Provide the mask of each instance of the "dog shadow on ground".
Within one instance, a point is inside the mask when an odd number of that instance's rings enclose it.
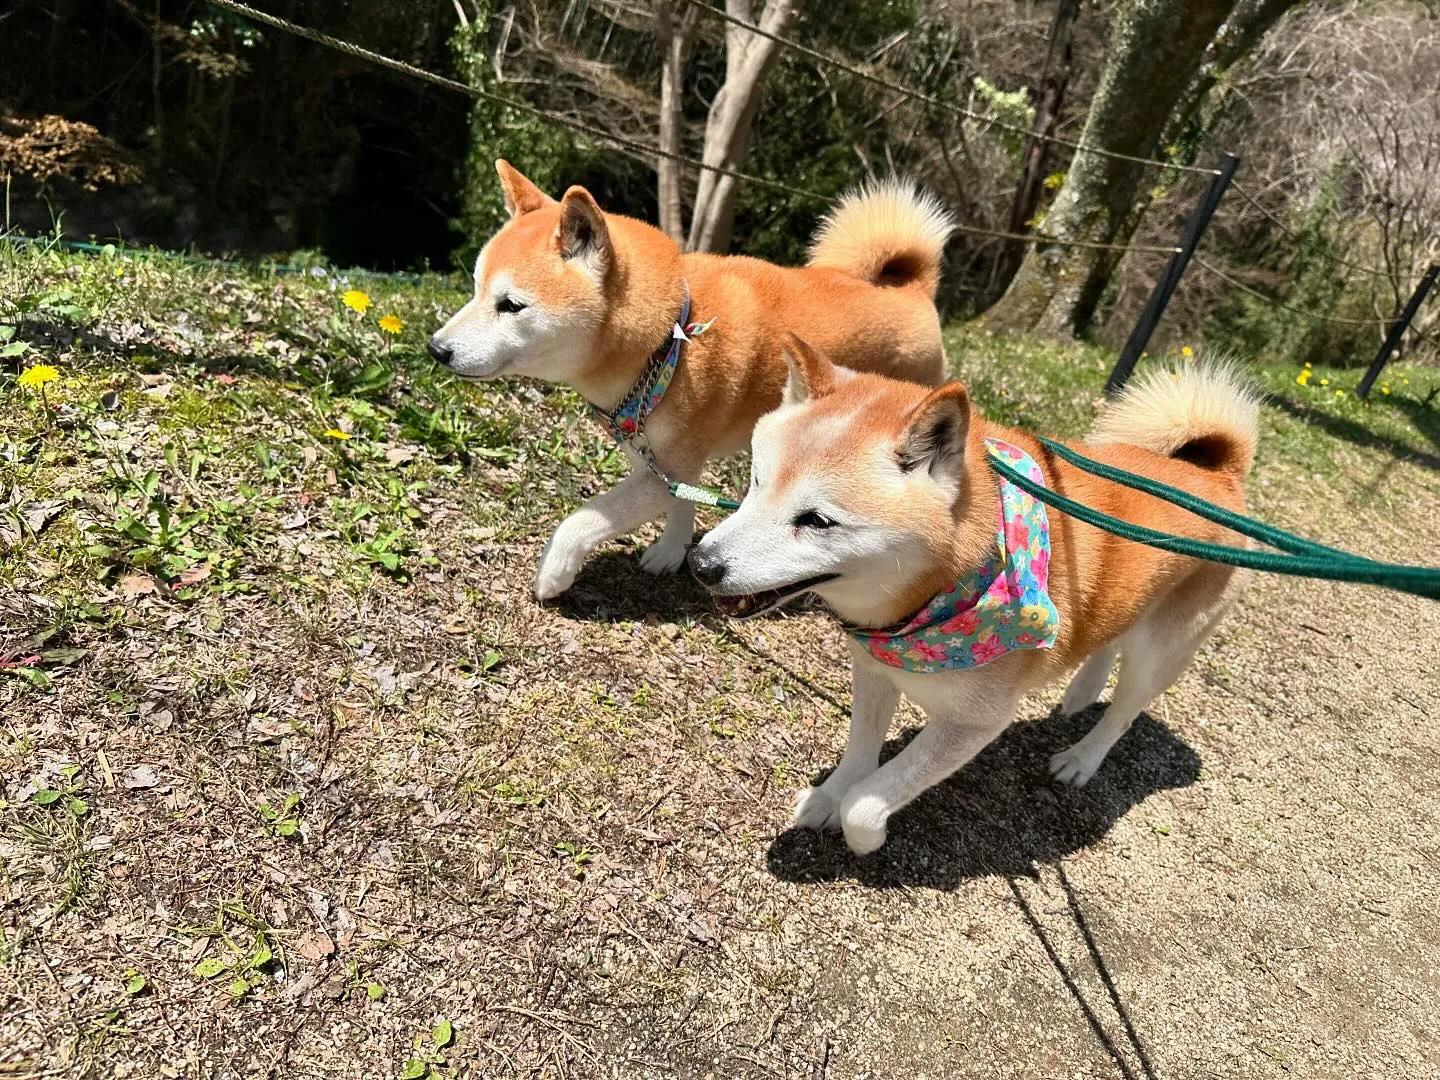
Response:
[[[572,587],[552,602],[568,618],[590,622],[652,621],[661,623],[690,620],[713,626],[724,622],[707,593],[683,567],[678,573],[651,575],[640,568],[638,547],[635,551],[610,550],[599,553],[587,561]]]
[[[1037,865],[1052,865],[1100,840],[1128,810],[1156,791],[1187,786],[1199,779],[1200,757],[1166,726],[1143,713],[1084,789],[1065,789],[1050,782],[1047,769],[1049,757],[1081,737],[1099,718],[1099,705],[1067,720],[1056,712],[1038,721],[1016,723],[953,777],[931,789],[890,820],[886,845],[868,857],[853,856],[839,834],[790,829],[774,839],[768,853],[768,867],[780,879],[803,883],[850,879],[874,887],[918,886],[950,891],[971,878],[992,875],[1034,877]],[[913,729],[886,745],[885,761],[899,752],[917,732]]]

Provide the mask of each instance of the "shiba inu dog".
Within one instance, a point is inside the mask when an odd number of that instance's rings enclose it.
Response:
[[[632,473],[618,486],[591,500],[562,522],[544,549],[534,591],[539,600],[552,598],[570,588],[585,559],[599,546],[665,514],[663,535],[642,555],[641,566],[656,574],[681,566],[693,534],[694,505],[671,497],[665,479],[694,483],[708,458],[744,449],[756,419],[778,405],[787,374],[779,346],[782,333],[792,327],[844,364],[934,386],[946,376],[939,321],[933,302],[951,219],[935,199],[900,181],[873,186],[847,197],[820,225],[806,267],[783,268],[753,258],[684,253],[663,231],[637,220],[603,212],[586,189],[572,186],[557,203],[502,159],[496,165],[511,220],[484,246],[474,270],[475,296],[430,338],[431,355],[462,378],[482,380],[517,374],[568,383],[583,395],[629,455]]]
[[[754,432],[752,484],[739,510],[704,537],[690,552],[691,568],[726,612],[750,615],[807,590],[818,595],[847,626],[853,671],[853,707],[848,746],[831,776],[799,798],[796,826],[842,829],[850,849],[863,855],[882,846],[890,816],[966,763],[1012,721],[1020,695],[1080,664],[1064,695],[1062,711],[1072,715],[1099,700],[1118,655],[1121,664],[1114,696],[1094,729],[1049,762],[1054,777],[1083,786],[1146,705],[1175,681],[1236,596],[1235,571],[1118,538],[1046,508],[988,467],[989,454],[1049,488],[1120,519],[1203,540],[1223,540],[1227,531],[1151,496],[1094,477],[1062,461],[1027,434],[989,422],[976,413],[962,384],[953,381],[934,390],[836,367],[820,351],[793,337],[787,343],[789,374],[782,406],[759,421]],[[1089,457],[1168,483],[1238,512],[1244,509],[1244,479],[1255,453],[1259,399],[1232,365],[1206,360],[1148,373],[1107,406],[1082,451]],[[902,692],[927,713],[928,725],[882,768],[878,756]]]

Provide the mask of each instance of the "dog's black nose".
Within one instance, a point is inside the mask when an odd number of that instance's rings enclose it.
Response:
[[[705,552],[697,546],[691,550],[687,560],[694,576],[704,585],[711,587],[715,586],[724,578],[727,568],[725,562],[713,554]]]
[[[428,350],[433,359],[440,364],[446,366],[450,365],[453,355],[451,348],[439,340],[437,335],[433,335],[428,339],[427,346]]]

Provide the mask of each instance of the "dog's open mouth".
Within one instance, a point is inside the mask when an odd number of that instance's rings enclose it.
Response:
[[[712,598],[719,610],[725,615],[740,619],[747,619],[775,609],[787,601],[838,577],[836,573],[826,573],[807,578],[783,587],[750,594],[712,594]]]

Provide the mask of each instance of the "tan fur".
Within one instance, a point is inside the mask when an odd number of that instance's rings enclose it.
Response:
[[[984,438],[998,438],[1020,447],[1039,464],[1050,488],[1104,513],[1160,531],[1219,543],[1244,543],[1235,535],[1164,501],[1093,476],[1054,456],[1030,434],[983,419],[964,398],[968,421],[961,500],[951,507],[937,494],[927,498],[875,484],[868,473],[875,445],[898,453],[938,400],[963,396],[963,388],[953,382],[928,393],[923,388],[871,375],[840,381],[829,393],[811,396],[806,424],[789,431],[777,485],[798,482],[804,474],[819,471],[844,478],[856,508],[869,520],[899,519],[928,536],[929,563],[912,567],[912,586],[896,596],[876,597],[869,611],[840,611],[845,619],[867,625],[887,625],[916,610],[944,584],[971,569],[994,536],[997,480],[986,461]],[[1257,399],[1231,366],[1196,363],[1174,372],[1164,368],[1146,376],[1109,408],[1097,427],[1097,441],[1075,446],[1088,457],[1165,482],[1240,513],[1245,507],[1243,477],[1253,457],[1258,418]],[[1196,590],[1212,598],[1225,590],[1232,571],[1122,539],[1056,511],[1049,512],[1051,546],[1050,593],[1061,616],[1061,633],[1053,649],[1019,653],[1027,684],[1048,679],[1121,635],[1157,602],[1184,604]],[[1213,436],[1236,449],[1216,467],[1207,468],[1167,455]],[[1122,432],[1169,453],[1116,441]],[[813,436],[821,428],[844,433],[828,439]],[[826,422],[846,417],[843,430]]]
[[[686,346],[668,392],[646,425],[645,435],[660,466],[672,479],[695,482],[707,458],[744,449],[757,419],[778,405],[788,372],[780,349],[782,333],[791,328],[842,365],[928,385],[941,383],[947,373],[934,297],[948,220],[932,199],[902,185],[891,184],[851,197],[822,227],[811,266],[786,268],[748,257],[682,253],[670,237],[647,223],[602,211],[585,188],[571,187],[557,203],[504,161],[496,164],[511,221],[490,240],[477,263],[476,296],[431,339],[440,357],[468,343],[495,341],[512,319],[562,319],[566,328],[542,360],[500,363],[485,359],[452,364],[459,374],[488,379],[515,371],[570,383],[590,402],[608,411],[618,404],[643,373],[652,353],[668,340],[688,282],[692,322],[713,324]],[[547,549],[535,591],[543,599],[565,590],[594,546],[663,514],[669,514],[665,550],[646,565],[653,570],[674,569],[683,558],[693,511],[668,499],[647,473],[585,525],[567,519]],[[497,314],[495,292],[507,289],[539,310],[520,315]],[[465,363],[485,370],[467,373]]]
[[[705,536],[688,557],[696,574],[728,611],[747,612],[811,590],[849,625],[877,628],[898,625],[972,572],[996,544],[999,494],[984,442],[991,437],[1015,445],[1036,461],[1050,489],[1117,518],[1181,536],[1234,543],[1224,530],[1156,498],[1092,476],[1055,456],[1032,435],[984,420],[959,382],[931,390],[876,375],[843,373],[802,341],[789,341],[790,371],[783,407],[756,425],[751,490],[738,510]],[[841,828],[852,851],[863,855],[883,845],[891,816],[968,761],[1012,722],[1021,695],[1078,664],[1060,707],[1071,716],[1100,700],[1118,656],[1116,691],[1101,717],[1080,740],[1051,757],[1049,771],[1061,783],[1084,785],[1144,708],[1178,677],[1233,600],[1233,570],[1124,540],[1051,510],[1048,588],[1061,620],[1052,648],[1013,650],[983,664],[916,671],[894,666],[851,639],[854,686],[849,743],[834,771],[800,796],[794,821],[803,828]],[[1233,368],[1204,363],[1147,375],[1109,408],[1086,455],[1188,491],[1238,512],[1244,505],[1244,475],[1255,449],[1256,401]],[[926,712],[928,723],[899,753],[882,765],[879,755],[901,693]]]
[[[932,298],[938,285],[939,270],[946,241],[954,229],[953,219],[938,199],[907,182],[893,180],[860,188],[843,197],[838,207],[824,218],[810,250],[809,265],[839,269],[874,284],[913,284]]]
[[[1128,385],[1123,396],[1102,413],[1085,441],[1093,445],[1121,443],[1141,447],[1168,458],[1184,445],[1219,439],[1224,444],[1213,447],[1227,468],[1242,474],[1249,469],[1255,454],[1260,396],[1235,361],[1203,355],[1193,363],[1163,365],[1146,370]]]

